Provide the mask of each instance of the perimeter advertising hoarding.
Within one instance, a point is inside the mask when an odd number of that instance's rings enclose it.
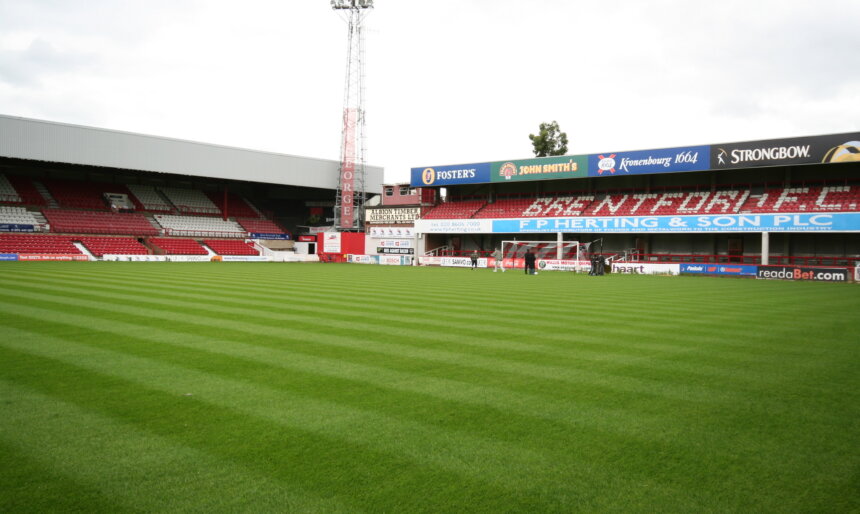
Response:
[[[492,220],[492,233],[697,233],[721,232],[726,233],[753,232],[860,232],[860,213],[805,213],[801,214],[755,214],[707,215],[633,217],[617,216]]]
[[[455,185],[486,183],[490,182],[490,163],[477,163],[475,164],[470,164],[447,166],[424,167],[414,168],[411,169],[411,187],[421,187]]]
[[[711,168],[722,169],[822,163],[860,162],[860,133],[846,133],[842,134],[794,138],[720,144],[711,146]]]
[[[626,152],[607,152],[589,155],[588,175],[593,177],[641,174],[652,174],[697,171],[710,169],[709,155],[710,157],[710,146],[694,146]]]
[[[758,271],[758,266],[752,265],[711,264],[681,264],[680,273],[685,274],[727,275],[748,276],[756,276]]]
[[[578,156],[569,156],[549,157],[521,160],[504,161],[491,163],[491,181],[496,182],[551,180],[588,177],[588,157],[584,155]]]
[[[34,226],[27,224],[0,224],[0,232],[34,232],[35,230]]]
[[[800,281],[808,281],[848,282],[849,278],[849,271],[845,268],[824,268],[797,266],[758,266],[757,278],[766,279],[776,279]]]

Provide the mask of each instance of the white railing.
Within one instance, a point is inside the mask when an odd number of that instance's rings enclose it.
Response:
[[[452,248],[449,246],[445,245],[428,251],[423,255],[428,256],[438,256],[440,252],[449,250]]]

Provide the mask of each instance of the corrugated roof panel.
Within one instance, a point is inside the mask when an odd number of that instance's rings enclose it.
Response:
[[[335,161],[287,155],[146,135],[0,115],[0,155],[15,158],[168,173],[174,174],[328,189],[334,190],[337,186],[339,163]],[[383,168],[367,166],[365,188],[370,193],[382,193]]]

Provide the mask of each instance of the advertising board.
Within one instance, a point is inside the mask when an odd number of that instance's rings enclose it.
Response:
[[[360,255],[350,254],[347,258],[347,262],[361,264],[371,264],[375,263],[374,258],[368,255]]]
[[[453,220],[431,219],[427,220],[423,219],[415,222],[415,231],[419,233],[492,233],[494,224],[493,220],[485,219],[463,219]]]
[[[860,283],[860,266],[858,266],[854,268],[854,280],[856,283]]]
[[[849,213],[753,214],[663,216],[650,216],[636,217],[624,216],[548,218],[492,220],[492,232],[497,233],[551,233],[558,232],[581,233],[696,233],[719,232],[735,233],[742,232],[860,232],[860,213]]]
[[[607,152],[589,155],[588,175],[594,177],[620,175],[669,173],[707,170],[710,166],[710,146],[695,146],[624,152]]]
[[[776,279],[798,281],[816,281],[839,282],[848,282],[850,274],[848,268],[826,268],[799,266],[758,266],[757,278],[764,279]]]
[[[162,255],[118,254],[106,254],[102,256],[102,261],[113,261],[136,262],[164,262],[168,260],[168,256]],[[208,255],[203,259],[208,261]]]
[[[490,163],[476,163],[474,164],[411,168],[411,187],[417,187],[440,186],[453,185],[486,183],[490,182]]]
[[[611,273],[625,274],[648,275],[680,275],[680,265],[669,263],[612,263],[611,268]]]
[[[366,230],[372,238],[391,238],[410,239],[414,238],[415,230],[411,227],[371,227]]]
[[[0,224],[0,232],[34,232],[35,230],[34,225],[28,224]]]
[[[250,233],[249,236],[252,239],[280,240],[290,240],[291,238],[289,234],[285,234],[283,233],[279,234],[267,233]]]
[[[860,133],[841,134],[732,143],[711,145],[711,169],[722,169],[825,163],[860,162]]]
[[[0,254],[0,261],[17,261],[18,259],[18,254]]]
[[[235,256],[226,255],[220,256],[222,262],[268,262],[272,260],[272,258],[268,256],[243,256],[239,255]]]
[[[414,254],[414,249],[407,247],[396,248],[388,247],[377,247],[377,254],[400,255],[410,255]]]
[[[548,157],[520,160],[504,161],[491,163],[491,181],[496,182],[502,182],[548,180],[553,180],[584,177],[588,176],[588,168],[589,164],[587,156],[572,156]]]
[[[564,260],[542,259],[538,259],[536,266],[538,270],[545,271],[565,271],[590,270],[590,261]]]
[[[404,265],[409,264],[410,258],[406,257],[387,255],[379,256],[379,265]]]
[[[376,241],[376,243],[379,247],[392,248],[412,248],[414,245],[414,241],[411,239],[393,239],[389,240],[384,240]]]
[[[705,263],[701,264],[680,264],[680,273],[685,274],[729,275],[744,276],[756,276],[758,271],[758,266],[752,265],[711,264]]]
[[[18,254],[18,260],[21,261],[87,261],[89,260],[88,256],[80,254]]]
[[[413,222],[420,217],[421,211],[421,207],[404,207],[400,208],[369,208],[365,210],[365,220],[369,223],[409,223]]]
[[[322,236],[324,237],[323,250],[324,253],[341,253],[341,233],[337,232],[327,232]]]
[[[446,267],[470,267],[472,266],[470,257],[442,257],[440,261],[441,266]],[[478,260],[477,267],[482,268],[487,268],[487,258],[479,258]]]

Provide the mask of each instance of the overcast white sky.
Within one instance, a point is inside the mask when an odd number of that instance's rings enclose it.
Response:
[[[529,137],[542,121],[557,120],[570,139],[569,154],[641,149],[856,131],[860,130],[860,0],[654,0],[375,0],[375,9],[367,19],[367,163],[385,167],[386,182],[408,182],[410,167],[528,158],[532,155]],[[346,53],[346,23],[323,0],[0,0],[0,113],[333,160],[339,159]]]

